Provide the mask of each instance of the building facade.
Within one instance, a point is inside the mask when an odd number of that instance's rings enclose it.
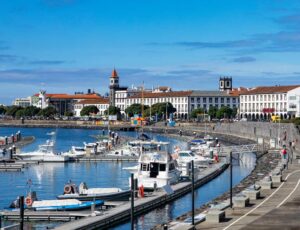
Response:
[[[100,100],[104,98],[100,96],[101,95],[95,93],[85,94],[79,93],[81,94],[72,94],[74,95],[66,94],[47,94],[46,91],[40,91],[40,93],[36,94],[32,97],[33,105],[39,108],[43,109],[49,106],[52,106],[57,110],[58,114],[63,115],[68,112],[73,112],[74,114],[74,105],[78,102],[79,102],[83,100]]]
[[[298,84],[293,86],[263,86],[254,88],[245,93],[240,94],[240,117],[245,118],[252,119],[270,119],[272,115],[277,115],[281,117],[281,119],[286,119],[291,117],[291,113],[296,113],[297,109],[297,100],[299,93],[299,88]],[[288,99],[288,95],[290,95],[290,100]],[[295,105],[292,103],[296,103]]]
[[[193,111],[195,109],[202,108],[206,111],[209,111],[209,108],[214,107],[218,108],[218,109],[224,106],[227,106],[233,109],[234,108],[238,108],[239,106],[239,96],[240,95],[231,93],[232,91],[229,92],[225,91],[193,91],[189,97],[189,113]]]
[[[107,98],[101,98],[103,99],[89,100],[83,100],[79,101],[74,104],[74,116],[79,117],[81,116],[80,113],[83,108],[87,106],[96,106],[98,109],[99,110],[98,115],[102,115],[101,116],[105,115],[105,111],[108,109],[109,105],[109,99]]]
[[[28,98],[17,98],[13,101],[13,105],[22,107],[26,108],[24,107],[28,107],[32,105],[32,102],[31,97],[26,97]]]

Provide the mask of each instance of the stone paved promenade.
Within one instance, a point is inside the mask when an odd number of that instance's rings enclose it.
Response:
[[[276,229],[300,229],[300,164],[298,160],[294,159],[293,162],[288,165],[288,169],[283,170],[283,182],[274,185],[274,188],[270,190],[262,190],[261,194],[262,198],[255,201],[251,201],[249,206],[245,208],[226,209],[226,220],[218,224],[212,224],[205,221],[197,225],[195,229],[215,229],[232,230],[241,229],[245,230]]]

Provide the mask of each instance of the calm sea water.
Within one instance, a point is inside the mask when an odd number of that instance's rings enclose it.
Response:
[[[120,187],[124,189],[128,188],[128,179],[130,175],[128,171],[121,168],[135,165],[137,163],[131,162],[83,162],[81,163],[51,163],[34,165],[26,169],[22,172],[0,172],[0,195],[0,209],[7,207],[17,196],[26,194],[29,188],[25,183],[30,179],[32,182],[32,190],[36,191],[39,199],[53,199],[58,195],[62,193],[64,184],[70,180],[78,184],[84,180],[89,187]],[[22,134],[27,136],[32,135],[36,137],[35,142],[21,150],[25,152],[37,149],[38,145],[43,143],[50,137],[45,134],[54,130],[57,133],[56,142],[56,152],[68,151],[72,145],[82,145],[82,141],[89,142],[95,141],[92,135],[100,135],[100,130],[74,129],[68,129],[32,128],[0,128],[0,136],[10,135],[20,130]],[[159,209],[157,209],[137,218],[136,223],[136,229],[149,229],[157,224],[164,223],[186,212],[190,211],[191,203],[191,194],[188,194],[183,197]],[[229,172],[228,170],[212,181],[203,186],[196,191],[196,208],[225,192],[229,190]],[[236,184],[250,173],[254,167],[255,159],[255,155],[248,155],[243,162],[248,164],[235,164],[233,169],[234,175],[233,182]],[[155,139],[161,141],[170,141],[172,146],[178,145],[182,148],[187,148],[187,143],[155,134],[149,134]],[[36,225],[35,229],[42,229],[53,226],[53,224],[47,223]],[[138,133],[132,132],[118,132],[122,135],[136,137]],[[116,227],[113,229],[129,229],[131,224],[127,223]]]

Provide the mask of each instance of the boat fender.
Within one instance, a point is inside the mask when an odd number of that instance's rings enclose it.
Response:
[[[139,188],[140,197],[144,198],[142,197],[144,197],[144,187],[142,184]]]
[[[64,193],[66,194],[70,194],[72,189],[70,185],[66,185],[64,188]]]
[[[25,203],[29,208],[33,203],[33,199],[32,201],[31,197],[26,197],[25,202]]]

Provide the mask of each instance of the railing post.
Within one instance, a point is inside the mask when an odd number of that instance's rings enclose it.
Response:
[[[194,160],[191,161],[192,173],[192,226],[194,226],[194,220],[195,212],[194,208],[195,210],[194,206],[195,202],[194,189]]]
[[[24,228],[24,196],[20,196],[19,202],[20,212],[20,230],[23,230]]]
[[[134,175],[132,172],[131,177],[131,230],[134,230],[134,200],[135,196],[134,192],[135,194],[134,187],[135,187],[134,184]]]
[[[230,205],[231,209],[233,205],[232,204],[232,195],[233,197],[232,192],[232,166],[233,168],[232,163],[232,150],[230,153]]]

